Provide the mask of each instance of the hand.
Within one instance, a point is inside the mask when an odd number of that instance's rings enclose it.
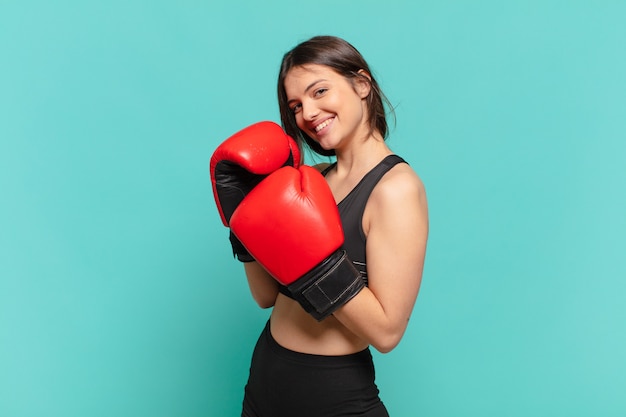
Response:
[[[314,168],[303,166],[299,168],[284,167],[271,174],[248,194],[233,213],[231,220],[231,227],[233,232],[257,261],[280,283],[287,286],[293,297],[317,320],[322,320],[349,301],[365,287],[364,281],[341,247],[344,239],[340,216],[333,196],[323,176]]]
[[[283,131],[281,127],[272,122],[264,121],[249,126],[233,135],[220,144],[211,157],[210,170],[214,196],[221,219],[225,226],[229,226],[230,219],[234,211],[249,192],[271,173],[284,166],[298,167],[300,163],[300,151],[295,141]],[[231,232],[230,239],[234,254],[241,262],[249,262],[254,260],[236,237]]]

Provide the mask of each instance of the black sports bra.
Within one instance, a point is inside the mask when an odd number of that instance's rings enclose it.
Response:
[[[343,246],[356,268],[362,275],[366,285],[368,281],[366,263],[366,237],[362,227],[362,218],[366,204],[372,191],[383,176],[386,173],[398,163],[406,163],[406,161],[397,155],[390,155],[386,157],[363,177],[344,199],[337,204],[342,224],[345,238]],[[335,162],[322,171],[322,175],[326,176],[329,171],[335,167]],[[279,288],[280,292],[291,297],[287,288],[281,285]]]

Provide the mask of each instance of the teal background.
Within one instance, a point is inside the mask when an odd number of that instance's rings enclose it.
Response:
[[[274,85],[282,53],[316,33],[343,36],[363,52],[397,111],[397,122],[388,144],[411,163],[427,185],[432,229],[422,287],[411,323],[401,344],[388,355],[375,354],[379,387],[391,416],[626,416],[626,191],[626,3],[622,1],[319,1],[315,2],[139,1],[1,1],[0,15],[0,417],[237,416],[253,344],[270,311],[257,308],[249,295],[241,267],[230,256],[226,230],[220,223],[211,192],[208,165],[211,153],[223,139],[246,125],[264,119],[279,121]]]

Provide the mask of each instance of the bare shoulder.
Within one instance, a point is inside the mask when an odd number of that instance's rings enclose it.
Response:
[[[380,181],[374,189],[371,196],[375,199],[392,205],[399,202],[413,199],[425,204],[426,194],[425,187],[421,179],[415,171],[407,164],[403,163],[399,163],[383,176]]]
[[[372,192],[366,206],[363,221],[364,230],[368,236],[374,227],[384,236],[398,236],[406,234],[413,234],[417,231],[423,231],[427,233],[428,227],[428,209],[425,186],[419,176],[409,165],[401,163],[396,165],[383,176]]]

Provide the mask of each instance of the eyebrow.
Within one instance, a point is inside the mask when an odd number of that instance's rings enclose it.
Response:
[[[314,86],[318,83],[325,81],[328,81],[325,79],[319,79],[315,81],[314,81],[307,86],[304,91],[304,93],[306,93]],[[288,104],[294,101],[297,101],[294,99],[290,99],[289,101],[288,99]]]

